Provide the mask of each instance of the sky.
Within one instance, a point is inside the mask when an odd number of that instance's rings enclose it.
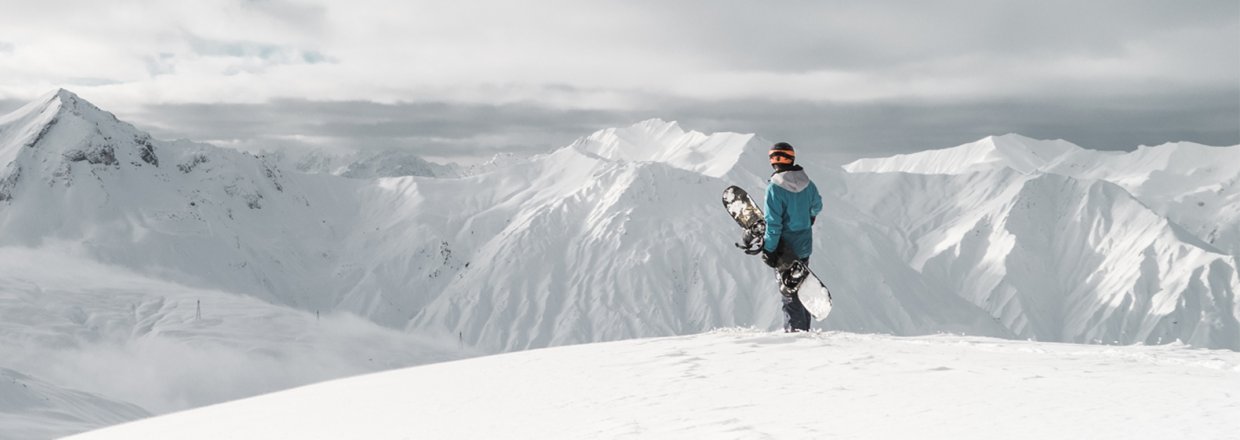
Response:
[[[798,145],[798,150],[845,160],[953,146],[991,135],[1017,133],[1037,138],[1069,140],[1090,149],[1127,149],[1173,141],[1191,141],[1213,145],[1240,145],[1240,2],[1234,1],[846,1],[531,1],[115,0],[0,0],[0,112],[64,87],[161,138],[184,138],[247,149],[324,147],[352,149],[403,148],[437,159],[468,161],[500,152],[537,153],[559,147],[596,130],[659,117],[694,130],[747,132]]]

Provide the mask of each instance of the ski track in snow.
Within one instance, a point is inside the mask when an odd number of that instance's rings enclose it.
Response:
[[[908,338],[840,333],[785,334],[739,329],[690,336],[637,340],[542,349],[425,366],[340,380],[114,427],[71,438],[80,439],[180,438],[185,439],[250,438],[509,438],[678,438],[749,439],[755,438],[978,439],[1113,438],[1120,439],[1231,438],[1240,428],[1240,352],[1188,349],[1181,345],[1112,347],[1014,341],[946,335]]]

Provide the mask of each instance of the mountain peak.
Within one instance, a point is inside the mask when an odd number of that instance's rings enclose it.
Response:
[[[59,179],[69,179],[66,174],[75,162],[85,162],[94,165],[117,166],[123,163],[143,163],[159,167],[150,135],[118,119],[111,113],[103,110],[70,91],[60,88],[46,94],[40,98],[5,116],[0,116],[0,167],[4,167],[0,175],[7,184],[1,190],[10,198],[19,175],[44,175]]]
[[[63,101],[80,99],[78,95],[66,89],[62,88],[58,88],[52,93],[54,98],[59,99]]]
[[[577,140],[569,147],[607,160],[639,162],[655,162],[715,177],[723,176],[734,167],[754,135],[726,132],[706,134],[698,131],[686,131],[675,121],[668,121],[658,118],[651,118],[629,126],[604,129]]]
[[[64,88],[59,88],[51,92],[44,94],[39,98],[8,114],[0,117],[0,125],[9,125],[24,120],[28,121],[37,119],[50,121],[66,114],[74,114],[95,122],[102,122],[107,121],[120,122],[112,113],[103,110],[76,94]]]

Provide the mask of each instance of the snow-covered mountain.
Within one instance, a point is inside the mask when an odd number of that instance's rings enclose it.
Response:
[[[1131,152],[1108,152],[1085,149],[1062,140],[1044,141],[1010,134],[990,137],[962,146],[879,159],[863,159],[844,166],[848,172],[904,172],[920,174],[955,174],[1009,168],[1024,174],[1044,173],[1061,175],[1084,180],[1103,180],[1118,185],[1159,214],[1166,217],[1207,243],[1236,256],[1240,256],[1240,169],[1240,148],[1207,146],[1188,142],[1170,143],[1154,147],[1142,146]]]
[[[487,351],[697,332],[733,324],[776,327],[780,318],[765,269],[731,247],[736,228],[717,206],[720,189],[731,183],[757,189],[768,172],[763,155],[769,142],[748,134],[687,132],[673,122],[650,120],[629,127],[603,130],[546,155],[466,178],[403,177],[382,179],[351,179],[287,172],[261,157],[189,143],[161,143],[63,90],[5,118],[8,197],[0,211],[4,243],[33,245],[52,239],[81,243],[92,257],[184,283],[245,293],[302,309],[353,312],[386,326],[418,331],[448,331]],[[836,292],[838,314],[825,324],[832,329],[913,334],[947,331],[1059,341],[1124,343],[1184,340],[1203,346],[1238,348],[1235,259],[1173,220],[1185,206],[1149,180],[1184,174],[1193,187],[1229,188],[1236,171],[1211,162],[1194,168],[1183,155],[1136,152],[1145,158],[1103,166],[1126,155],[1090,152],[1063,141],[1037,141],[1009,134],[951,149],[854,163],[844,172],[807,165],[825,193],[828,209],[819,229],[814,266]],[[1232,213],[1235,204],[1223,194],[1213,209]],[[1232,236],[1226,227],[1213,240]],[[1131,192],[1164,202],[1142,201]]]
[[[334,158],[299,172],[291,157],[258,156],[203,144],[159,141],[63,89],[0,119],[0,249],[11,249],[11,262],[51,253],[40,270],[12,271],[0,292],[0,313],[40,319],[15,319],[0,335],[0,347],[27,347],[50,327],[75,336],[24,357],[0,356],[0,367],[64,388],[158,412],[271,390],[269,386],[237,386],[235,394],[204,394],[182,405],[85,386],[68,373],[38,374],[33,364],[64,348],[144,342],[145,309],[177,312],[164,333],[175,341],[198,340],[205,330],[185,315],[190,298],[209,298],[208,307],[227,303],[221,322],[236,325],[213,341],[247,350],[277,350],[279,339],[303,337],[315,314],[359,316],[370,331],[409,345],[415,353],[383,364],[387,368],[468,355],[579,343],[698,333],[720,327],[778,328],[782,317],[772,274],[760,263],[731,246],[740,233],[719,205],[722,188],[735,183],[759,193],[769,172],[765,154],[770,142],[751,134],[695,132],[659,119],[597,132],[547,154],[447,174],[410,172],[408,156],[377,157],[352,179]],[[947,332],[996,337],[1110,344],[1171,343],[1240,350],[1237,256],[1237,147],[1170,144],[1126,153],[1098,153],[1067,143],[1005,135],[946,150],[855,162],[843,170],[817,165],[813,146],[800,146],[800,157],[825,197],[811,266],[831,287],[836,303],[826,329],[913,335]],[[317,336],[350,359],[374,356],[342,349],[359,336],[334,326]],[[59,268],[84,273],[58,289],[47,288]],[[250,308],[261,316],[289,316],[293,325],[244,321]],[[334,374],[376,370],[341,361]],[[114,270],[129,284],[96,285]],[[287,386],[332,376],[326,373],[277,384]],[[116,361],[125,365],[148,361],[140,356]]]
[[[1008,134],[956,147],[880,159],[865,159],[844,166],[855,179],[879,185],[892,180],[933,190],[920,193],[953,195],[908,203],[897,202],[866,209],[885,218],[913,219],[923,223],[896,226],[909,244],[907,260],[925,276],[937,279],[999,318],[1022,337],[1081,342],[1159,343],[1173,337],[1206,345],[1236,349],[1240,343],[1240,305],[1235,300],[1240,198],[1234,185],[1240,178],[1240,146],[1214,147],[1185,143],[1139,148],[1131,153],[1090,151],[1064,141],[1041,141]]]

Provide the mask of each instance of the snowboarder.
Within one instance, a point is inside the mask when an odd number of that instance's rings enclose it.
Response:
[[[786,319],[785,330],[791,332],[809,330],[811,315],[806,309],[795,292],[785,287],[797,285],[805,275],[807,264],[812,251],[812,226],[823,207],[820,194],[801,166],[795,164],[795,152],[793,147],[784,141],[773,145],[768,152],[770,163],[775,170],[766,191],[764,210],[765,214],[766,230],[763,243],[762,256],[764,263],[778,271],[784,312]],[[798,259],[803,265],[794,265]],[[800,267],[800,272],[793,269]]]

